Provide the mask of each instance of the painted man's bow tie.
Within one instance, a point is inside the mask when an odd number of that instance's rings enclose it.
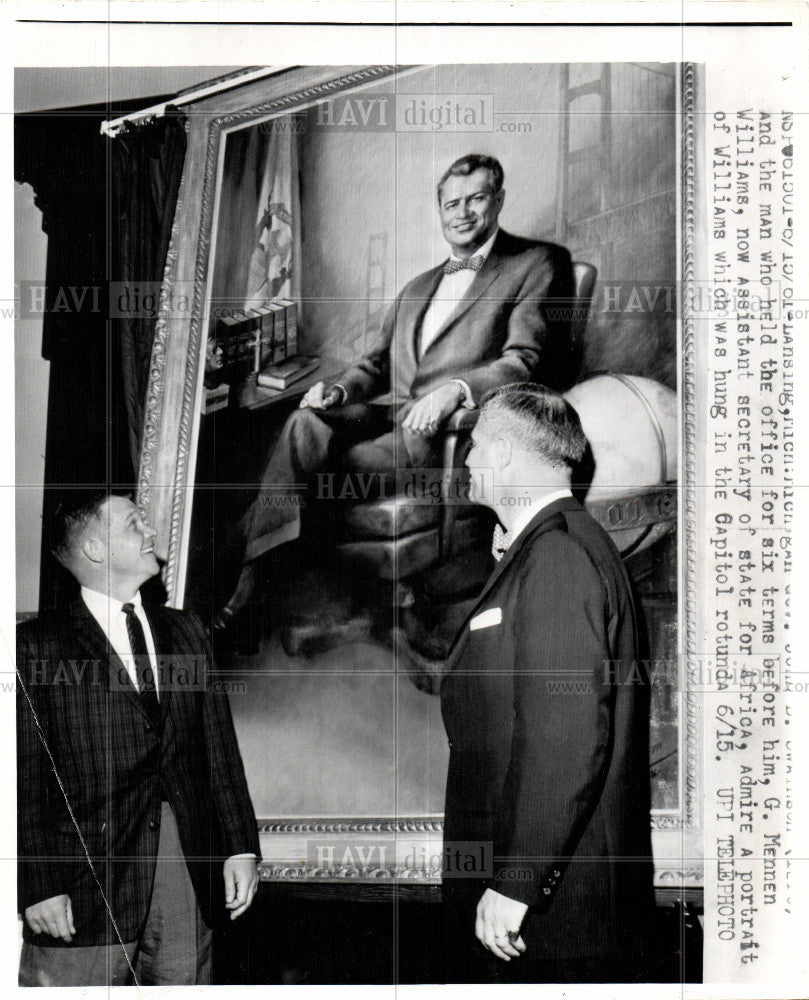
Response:
[[[444,274],[448,276],[464,269],[469,269],[473,271],[479,271],[482,267],[484,263],[484,258],[479,255],[463,260],[459,260],[451,257],[444,265]]]
[[[496,561],[500,561],[505,553],[510,543],[510,537],[508,532],[504,530],[498,522],[494,528],[492,547],[492,555]]]

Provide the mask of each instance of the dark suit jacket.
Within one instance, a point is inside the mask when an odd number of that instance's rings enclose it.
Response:
[[[69,802],[124,941],[136,940],[145,919],[150,899],[158,843],[161,797],[167,798],[173,809],[200,908],[210,922],[213,904],[223,904],[221,862],[230,855],[259,851],[257,828],[226,696],[205,689],[211,652],[199,621],[191,614],[159,606],[145,607],[163,670],[159,680],[163,726],[153,727],[121,663],[82,600],[77,600],[67,612],[46,615],[18,627],[17,665],[24,685],[17,683],[19,912],[34,903],[66,892],[71,897],[76,931],[72,945],[102,944],[117,941],[65,800]],[[25,924],[25,939],[52,946],[62,943],[47,935],[36,936]],[[58,782],[38,729],[43,735],[58,775]],[[175,684],[165,680],[172,668]]]
[[[495,877],[485,883],[503,894],[530,904],[522,932],[532,958],[639,958],[653,905],[648,772],[648,685],[637,681],[636,625],[628,577],[612,541],[573,498],[556,501],[537,515],[498,563],[468,621],[490,608],[501,608],[501,624],[471,630],[468,623],[459,636],[441,692],[443,715],[451,749],[446,795],[445,839],[494,841]],[[447,878],[443,886],[451,905],[464,880]]]
[[[476,404],[488,390],[513,382],[534,379],[556,389],[568,388],[575,376],[568,315],[557,315],[558,306],[569,308],[573,291],[572,263],[568,251],[559,245],[522,239],[500,230],[485,262],[461,302],[421,358],[416,354],[422,318],[443,276],[443,264],[421,274],[405,286],[385,319],[378,343],[371,351],[336,380],[345,387],[349,404],[381,395],[396,405],[415,399],[454,377],[466,380]],[[404,417],[412,402],[399,413]]]

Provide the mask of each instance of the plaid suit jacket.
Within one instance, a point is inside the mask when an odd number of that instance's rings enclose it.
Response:
[[[76,933],[71,946],[115,943],[113,919],[124,941],[136,940],[148,912],[158,843],[161,799],[167,797],[175,814],[186,860],[201,910],[209,923],[222,895],[221,861],[234,854],[253,852],[260,857],[256,822],[226,696],[207,689],[211,650],[196,616],[161,606],[145,606],[158,655],[162,727],[152,725],[123,666],[82,600],[77,600],[67,612],[45,615],[19,626],[17,639],[18,865],[18,905],[21,913],[35,902],[64,893],[71,897]],[[25,924],[25,940],[59,946],[59,940],[34,934]]]

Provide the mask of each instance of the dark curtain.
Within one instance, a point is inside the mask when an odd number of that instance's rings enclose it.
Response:
[[[37,287],[45,280],[45,305],[34,311],[41,313],[41,353],[50,365],[47,396],[40,404],[47,407],[43,518],[47,525],[56,505],[76,487],[134,486],[137,467],[130,450],[129,416],[124,400],[122,365],[117,323],[111,320],[108,284],[118,266],[117,249],[121,242],[112,238],[117,219],[111,215],[111,150],[119,143],[101,134],[101,122],[142,109],[145,99],[15,115],[14,152],[16,181],[32,185],[47,241],[46,275],[20,273],[20,302],[24,305],[30,300],[24,285],[29,280]],[[61,608],[76,596],[76,581],[42,548],[39,611]],[[14,336],[40,336],[37,324],[20,324]],[[170,95],[154,95],[148,104],[170,99]]]
[[[111,141],[110,174],[110,275],[112,282],[110,300],[113,340],[119,356],[133,467],[137,471],[151,353],[162,281],[187,144],[184,117],[175,109],[147,124],[133,126]]]

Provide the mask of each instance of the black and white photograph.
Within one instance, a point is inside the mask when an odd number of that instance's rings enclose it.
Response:
[[[800,483],[793,352],[807,316],[798,142],[806,139],[805,54],[790,62],[800,4],[779,3],[771,24],[689,25],[665,3],[646,26],[471,22],[445,9],[435,26],[397,14],[388,26],[363,24],[349,4],[342,25],[288,20],[267,3],[228,24],[168,23],[156,8],[142,23],[74,22],[71,57],[46,59],[58,20],[19,21],[13,92],[13,344],[16,654],[4,669],[16,695],[16,795],[17,837],[7,897],[17,899],[17,947],[6,963],[19,987],[537,985],[674,998],[730,982],[789,998],[804,961],[783,932],[808,877],[794,833],[803,804],[792,773],[805,716],[793,571]],[[758,71],[747,81],[733,54],[757,34],[763,41]],[[110,29],[102,55],[91,44]]]

